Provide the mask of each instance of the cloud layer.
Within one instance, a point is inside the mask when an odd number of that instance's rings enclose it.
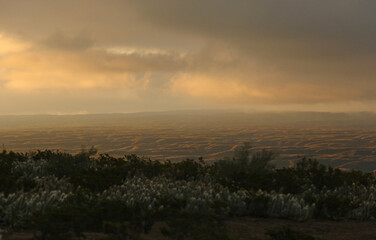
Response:
[[[142,0],[138,1],[118,0],[101,1],[97,0],[62,1],[28,0],[10,1],[0,0],[0,90],[3,113],[40,112],[52,111],[53,105],[45,102],[56,102],[57,111],[119,112],[180,109],[205,107],[285,109],[294,110],[374,110],[376,83],[376,50],[375,39],[376,15],[372,13],[376,6],[374,1],[331,0],[321,3],[313,0],[261,1],[244,1],[206,0],[202,1]],[[11,100],[16,102],[10,105],[3,102]],[[33,101],[42,105],[34,106]],[[107,104],[98,104],[99,100]]]

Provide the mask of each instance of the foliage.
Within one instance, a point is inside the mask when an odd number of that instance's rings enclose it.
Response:
[[[63,177],[68,177],[76,175],[81,173],[81,172],[89,167],[91,162],[90,159],[91,152],[86,153],[86,151],[76,155],[72,155],[67,153],[62,153],[58,151],[56,152],[50,152],[46,151],[46,153],[49,157],[46,165],[45,166],[48,174],[54,175],[60,178]]]
[[[13,173],[13,166],[15,162],[22,162],[26,160],[26,156],[23,154],[17,153],[11,152],[13,151],[8,152],[4,150],[0,154],[0,192],[3,192],[4,194],[8,194],[18,189],[19,188],[19,184],[17,182],[22,174],[17,174]]]
[[[272,168],[270,161],[274,159],[276,155],[270,151],[264,150],[255,153],[251,156],[251,147],[248,142],[243,145],[236,148],[234,156],[232,159],[227,159],[216,161],[213,166],[214,176],[218,181],[234,190],[243,189],[252,189],[257,190],[268,184],[269,180],[269,175]]]
[[[141,158],[135,155],[128,155],[123,158],[114,158],[106,154],[101,154],[98,159],[93,160],[91,166],[79,172],[70,176],[70,181],[73,185],[83,187],[95,192],[101,192],[112,186],[122,184],[125,179],[134,177],[135,176],[144,176],[148,178],[152,178],[157,176],[164,175],[177,180],[198,179],[205,175],[206,166],[202,160],[196,161],[189,159],[177,163],[154,161],[145,158]]]
[[[356,184],[368,186],[374,183],[374,178],[372,178],[370,174],[365,174],[359,171],[352,170],[348,172],[338,169],[334,169],[321,164],[316,160],[303,158],[302,160],[298,161],[294,167],[288,168],[276,169],[274,174],[274,179],[272,187],[274,189],[278,189],[285,193],[291,193],[296,194],[301,193],[310,186],[314,186],[316,189],[321,190],[324,188],[329,189],[334,189],[346,185]]]
[[[105,154],[95,155],[95,148],[73,155],[56,151],[40,151],[23,154],[3,151],[0,155],[0,223],[7,227],[31,229],[40,233],[38,237],[42,239],[62,239],[74,236],[79,237],[83,231],[107,231],[113,239],[137,239],[140,233],[149,231],[155,221],[164,221],[168,223],[165,233],[174,238],[226,239],[219,220],[231,216],[248,216],[282,218],[303,221],[311,218],[368,220],[376,218],[376,180],[372,174],[355,171],[344,171],[325,166],[315,160],[303,158],[294,167],[277,169],[269,163],[276,155],[270,151],[251,152],[249,144],[237,148],[233,158],[220,160],[212,164],[205,163],[202,159],[177,162],[163,161],[155,161],[132,154],[118,159]],[[191,226],[189,233],[183,227],[188,224]],[[194,218],[198,219],[199,224],[193,223]],[[201,227],[206,225],[207,233]],[[211,238],[207,235],[211,231],[218,233],[211,233]],[[286,230],[284,234],[294,234]]]
[[[84,192],[76,192],[67,198],[63,203],[35,212],[30,216],[24,219],[23,227],[36,230],[40,232],[39,238],[44,239],[63,239],[72,236],[82,236],[82,231],[96,231],[104,227],[108,231],[110,223],[123,223],[128,222],[126,232],[118,232],[119,235],[127,233],[145,232],[151,229],[151,214],[147,212],[139,206],[128,206],[123,200],[117,200],[99,199],[89,195]]]

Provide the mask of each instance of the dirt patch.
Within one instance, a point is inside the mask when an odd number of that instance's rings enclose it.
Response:
[[[312,220],[304,222],[297,222],[289,220],[275,219],[267,219],[257,218],[244,217],[240,218],[236,218],[230,219],[225,222],[226,227],[230,235],[236,239],[241,240],[259,240],[268,239],[266,235],[264,234],[266,230],[280,228],[283,226],[287,226],[295,230],[301,231],[314,236],[317,237],[328,240],[353,240],[357,239],[368,240],[376,240],[376,222],[366,222],[344,221],[328,221]]]
[[[342,221],[332,221],[312,220],[304,222],[297,222],[289,220],[260,218],[241,217],[228,219],[224,223],[229,234],[235,240],[263,240],[270,239],[265,235],[265,231],[269,229],[277,229],[283,226],[287,226],[295,230],[301,231],[314,236],[327,240],[354,240],[358,239],[365,240],[376,240],[376,221],[370,222]],[[148,240],[169,240],[169,238],[163,236],[160,232],[161,227],[165,226],[165,224],[158,222],[153,227],[150,233],[142,235],[143,239]],[[3,235],[3,240],[29,240],[33,237],[33,233],[30,232],[18,233],[9,233]],[[85,233],[86,239],[89,240],[98,240],[108,235],[100,233]]]

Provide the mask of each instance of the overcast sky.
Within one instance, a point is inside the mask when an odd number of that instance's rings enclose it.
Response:
[[[193,109],[211,109],[331,111],[376,111],[376,1],[372,0],[202,0],[40,0],[0,0],[0,114],[35,114],[44,113],[55,114],[159,111]]]

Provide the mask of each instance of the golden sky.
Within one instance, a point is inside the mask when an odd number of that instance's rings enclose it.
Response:
[[[197,109],[286,110],[323,111],[376,111],[376,3],[372,0],[283,0],[260,1],[256,0],[105,0],[31,0],[0,0],[0,114],[41,114],[131,112]]]

